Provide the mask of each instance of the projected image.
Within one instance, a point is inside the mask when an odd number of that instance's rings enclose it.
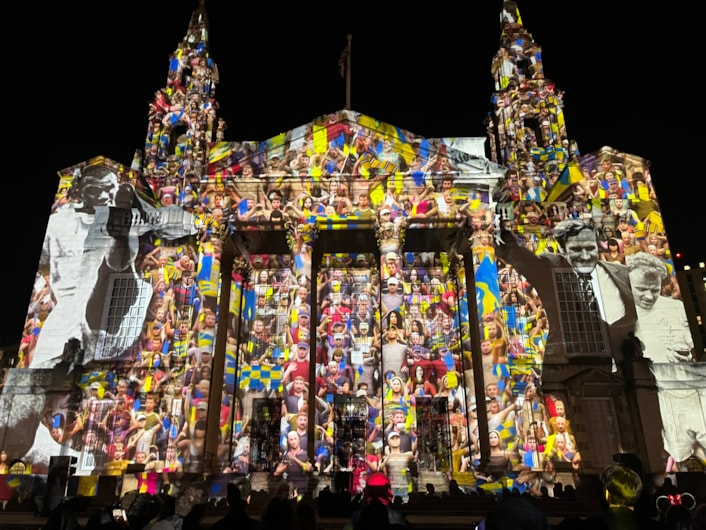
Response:
[[[177,481],[179,472],[201,473],[211,464],[226,473],[265,473],[273,483],[288,482],[294,497],[314,492],[320,474],[351,473],[351,491],[361,492],[368,472],[383,469],[390,477],[395,494],[406,500],[426,473],[446,473],[465,489],[515,487],[536,494],[541,476],[576,472],[583,461],[567,416],[568,399],[541,390],[547,365],[581,362],[620,366],[627,355],[652,358],[665,428],[665,466],[682,470],[692,455],[705,460],[698,408],[677,408],[677,399],[704,400],[700,394],[682,396],[678,382],[695,378],[693,343],[684,326],[684,312],[667,238],[646,162],[611,150],[578,159],[573,172],[565,172],[562,114],[529,100],[505,108],[531,121],[516,138],[528,147],[491,198],[491,186],[464,177],[488,173],[487,161],[459,140],[429,140],[349,111],[335,113],[261,143],[223,141],[221,125],[208,149],[183,132],[187,124],[169,110],[175,101],[187,110],[194,102],[161,90],[155,99],[143,173],[100,158],[62,171],[20,346],[18,368],[50,368],[65,376],[65,388],[43,391],[41,369],[31,373],[32,396],[14,396],[2,432],[22,430],[24,437],[4,437],[6,454],[40,471],[49,469],[52,455],[74,455],[81,477],[111,474],[128,476],[123,485],[155,492]],[[222,261],[232,233],[258,235],[270,229],[285,237],[290,252],[238,249],[229,293],[223,292]],[[406,251],[404,242],[412,230],[437,229],[463,234],[464,255],[441,251]],[[314,254],[320,230],[367,230],[375,240],[366,251]],[[477,405],[485,406],[489,438],[480,440]],[[547,135],[554,147],[538,149],[532,136]],[[208,426],[209,406],[219,406],[217,425]],[[486,442],[491,462],[479,469]],[[472,270],[475,292],[469,292],[465,275]],[[473,355],[480,356],[480,372],[473,371]],[[479,352],[471,344],[478,325]],[[216,439],[214,459],[205,449]],[[227,314],[221,314],[224,295],[228,294]],[[224,380],[214,378],[222,361]],[[222,332],[224,352],[215,351]],[[204,173],[193,170],[198,159]]]
[[[315,471],[366,470],[391,466],[399,471],[406,458],[437,470],[471,471],[479,445],[469,414],[472,375],[463,278],[449,272],[449,258],[431,253],[401,255],[400,242],[408,219],[423,228],[425,217],[444,219],[442,226],[455,226],[466,218],[474,227],[488,224],[487,193],[455,187],[453,151],[429,155],[429,145],[373,138],[364,127],[348,138],[361,138],[357,178],[310,178],[320,167],[329,172],[349,161],[338,154],[349,131],[342,128],[328,149],[306,173],[306,197],[291,177],[271,181],[254,178],[264,170],[290,177],[276,155],[253,174],[244,162],[240,168],[246,175],[214,174],[202,183],[189,176],[159,182],[150,207],[152,225],[133,212],[140,228],[130,237],[133,277],[111,274],[112,293],[142,294],[140,310],[112,297],[130,317],[123,322],[115,309],[90,312],[93,319],[100,315],[97,347],[83,334],[65,351],[68,335],[57,339],[67,360],[90,348],[82,360],[87,369],[76,382],[78,390],[59,405],[49,399],[42,428],[62,430],[47,456],[71,448],[81,455],[78,474],[122,473],[130,465],[145,466],[136,478],[158,488],[150,473],[175,472],[199,472],[204,466],[205,428],[210,393],[222,387],[218,460],[222,469],[238,472],[269,471],[275,476],[303,474],[295,489],[306,492],[305,477]],[[223,229],[256,229],[288,227],[293,255],[253,255],[247,273],[235,272],[231,294],[223,385],[212,380],[214,348],[220,318],[218,308]],[[374,265],[372,254],[335,256],[317,271],[312,271],[311,254],[315,221],[331,228],[378,227],[382,262]],[[364,397],[361,408],[345,408],[349,418],[366,416],[364,432],[354,443],[335,403]],[[50,288],[50,276],[39,274],[31,308],[46,318],[42,304],[59,305]],[[41,329],[29,326],[22,354],[31,367]],[[305,144],[285,167],[305,165],[312,144]],[[316,394],[315,426],[309,430],[309,389]],[[400,456],[387,445],[390,430],[401,434]],[[413,162],[407,174],[392,178],[386,172],[406,165],[405,156]],[[317,274],[317,307],[311,307],[311,274]],[[145,182],[133,178],[133,187],[145,195]],[[73,189],[73,172],[66,171],[65,188]],[[308,436],[315,436],[314,453],[308,456]],[[92,406],[95,419],[87,430],[85,420]],[[188,201],[189,189],[198,191],[198,202]],[[450,413],[457,419],[451,427],[446,419]],[[450,172],[429,174],[431,167]],[[129,288],[131,280],[143,289]]]
[[[683,412],[675,422],[677,389],[699,372],[689,364],[695,360],[694,348],[662,218],[646,162],[636,157],[607,151],[596,156],[590,155],[579,159],[580,170],[561,202],[540,205],[532,201],[518,200],[513,207],[502,207],[502,244],[496,245],[504,318],[509,334],[519,334],[528,329],[529,344],[548,362],[611,356],[618,367],[628,355],[650,357],[658,386],[664,429],[666,468],[674,470],[685,469],[685,463],[692,455],[705,462],[704,440],[684,425],[704,425],[703,406]],[[697,391],[687,396],[697,405],[704,399]]]

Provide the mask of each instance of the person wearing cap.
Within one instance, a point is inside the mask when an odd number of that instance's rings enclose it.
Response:
[[[381,224],[382,223],[391,221],[391,209],[387,206],[385,206],[378,211],[378,216]]]
[[[409,494],[411,483],[411,478],[409,468],[410,464],[414,458],[414,454],[411,450],[407,451],[401,450],[401,437],[399,432],[392,430],[386,434],[387,445],[380,466],[380,470],[384,471],[386,475],[389,479],[393,496],[399,496],[406,503],[409,499]]]
[[[400,280],[395,277],[389,277],[386,282],[387,290],[381,295],[381,309],[384,315],[385,314],[397,309],[404,303],[404,292],[400,285]]]
[[[359,327],[362,322],[366,322],[370,327],[373,323],[373,313],[370,294],[364,292],[360,292],[355,299],[355,310],[351,316],[351,333],[355,336],[359,334]]]
[[[334,351],[341,350],[345,356],[349,352],[351,343],[351,337],[342,330],[336,330],[329,338],[328,336],[325,346],[326,357],[322,360],[325,362],[332,360]]]
[[[382,274],[384,279],[393,277],[399,280],[403,279],[402,278],[402,274],[399,265],[399,256],[394,252],[388,252],[383,256],[383,261]]]
[[[618,219],[616,229],[617,234],[621,235],[625,233],[629,233],[634,234],[635,232],[635,227],[631,226],[626,216],[620,216]],[[640,239],[640,242],[645,241],[642,239]],[[641,249],[644,251],[647,249],[643,248]]]
[[[379,359],[378,355],[381,350],[381,345],[377,328],[374,328],[371,334],[370,325],[367,321],[361,321],[358,325],[357,334],[353,335],[352,353],[352,361],[353,368],[358,375],[357,382],[366,384],[370,390],[370,394],[374,394],[379,386],[375,384],[375,371],[378,369]]]
[[[627,191],[622,187],[621,180],[617,178],[613,171],[608,171],[599,176],[602,186],[606,191],[606,196],[611,199],[618,198],[624,199],[627,198]]]
[[[296,345],[296,351],[293,356],[293,358],[285,363],[282,379],[282,383],[286,384],[298,377],[302,377],[304,381],[308,381],[309,377],[310,361],[309,354],[310,350],[308,342],[301,342]]]
[[[94,382],[89,385],[89,399],[101,399],[101,395],[100,389],[101,391],[102,385],[98,382]]]
[[[454,361],[455,369],[461,374],[464,369],[460,352],[458,352],[459,336],[459,332],[454,326],[454,321],[452,316],[442,311],[441,316],[441,324],[436,334],[436,339],[441,339],[442,345],[438,350],[439,358],[442,362],[446,361],[444,347],[449,350]]]
[[[310,312],[300,309],[297,313],[296,322],[293,322],[288,331],[288,344],[298,344],[301,342],[307,342],[310,338],[311,329],[310,316]]]
[[[144,412],[138,412],[133,416],[133,420],[127,434],[127,439],[126,447],[127,459],[133,460],[137,452],[141,452],[150,453],[150,447],[154,444],[154,439],[157,432],[155,428],[146,428],[146,421],[147,417]]]
[[[407,418],[407,411],[403,408],[399,407],[397,408],[393,408],[391,413],[389,416],[389,420],[383,431],[383,439],[387,439],[391,432],[396,432],[400,437],[400,451],[407,451],[416,452],[416,447],[417,441],[416,437],[411,434],[406,430]]]

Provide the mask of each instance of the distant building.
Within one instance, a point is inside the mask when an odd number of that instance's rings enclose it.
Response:
[[[699,263],[698,267],[686,266],[680,271],[675,272],[679,283],[681,295],[684,300],[685,306],[689,321],[691,333],[694,338],[696,352],[700,352],[701,359],[704,359],[706,340],[706,322],[704,322],[704,316],[706,313],[706,276],[704,263]]]

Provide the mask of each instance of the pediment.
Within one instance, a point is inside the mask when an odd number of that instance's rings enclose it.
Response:
[[[288,164],[298,152],[304,152],[310,157],[325,157],[331,148],[337,149],[341,155],[359,163],[357,167],[363,174],[378,169],[387,173],[404,172],[414,168],[415,155],[419,155],[424,164],[428,164],[425,170],[446,172],[469,178],[491,177],[497,179],[503,177],[505,169],[484,157],[485,137],[475,138],[429,138],[351,110],[342,110],[321,116],[308,123],[299,126],[263,141],[217,142],[211,145],[209,173],[233,165],[234,161],[251,164],[256,174],[265,172],[271,160],[276,157]]]

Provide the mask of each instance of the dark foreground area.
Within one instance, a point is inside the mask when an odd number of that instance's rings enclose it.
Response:
[[[542,497],[505,490],[492,493],[463,491],[452,483],[449,491],[438,493],[433,490],[420,493],[411,493],[408,503],[402,503],[399,497],[393,498],[391,506],[403,514],[413,529],[475,529],[477,525],[501,499],[524,498],[544,514],[553,529],[581,530],[583,521],[600,516],[606,508],[600,476],[584,475],[576,487],[555,487],[552,492],[543,491]],[[36,499],[14,497],[4,503],[0,512],[0,528],[4,530],[79,530],[123,528],[130,530],[149,528],[146,523],[119,524],[111,517],[113,510],[127,508],[139,498],[151,498],[162,507],[174,501],[174,497],[131,492],[121,498],[79,496],[54,499],[53,508],[38,512]],[[676,479],[677,487],[668,480],[659,488],[651,492],[645,491],[634,509],[640,516],[655,523],[655,528],[672,528],[664,525],[665,513],[670,506],[681,503],[681,495],[687,494],[693,497],[692,515],[706,513],[706,473],[678,473]],[[352,497],[346,490],[334,492],[326,486],[315,498],[307,497],[291,502],[297,505],[308,504],[316,515],[316,530],[342,530],[353,512],[361,507],[360,496]],[[224,497],[209,498],[193,527],[206,530],[228,513],[229,502],[224,491]],[[253,519],[260,520],[275,492],[253,491],[244,509]]]

